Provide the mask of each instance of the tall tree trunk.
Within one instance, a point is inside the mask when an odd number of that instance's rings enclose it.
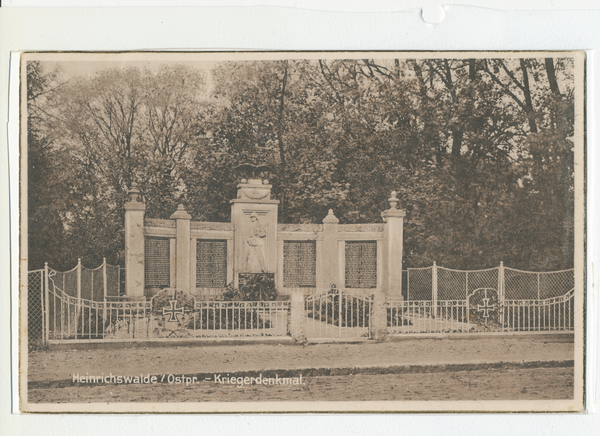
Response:
[[[277,137],[280,159],[281,200],[281,219],[285,220],[286,210],[285,195],[286,191],[287,179],[286,181],[287,169],[285,151],[283,139],[283,122],[285,103],[285,94],[288,76],[288,66],[287,61],[284,64],[284,75],[282,80],[281,91],[279,101],[279,105],[277,125]]]
[[[453,136],[452,149],[451,154],[456,157],[460,156],[461,152],[462,145],[464,133],[461,129],[453,128],[451,131]]]
[[[451,128],[453,139],[451,154],[455,157],[459,157],[463,142],[464,132],[461,128],[455,126]],[[457,100],[458,100],[453,81],[451,68],[447,60],[444,60],[444,64],[446,71],[446,78],[445,83],[450,92],[453,101],[456,105]]]
[[[438,162],[442,161],[444,153],[443,148],[440,143],[439,138],[438,131],[430,120],[426,117],[424,124],[423,132],[426,145],[430,145],[435,151]],[[427,108],[429,103],[429,98],[427,94],[427,89],[421,66],[416,59],[411,62],[411,63],[419,84],[420,108]]]
[[[560,96],[560,90],[557,82],[554,63],[552,58],[545,58],[545,66],[551,91],[554,95]]]
[[[528,73],[526,64],[524,59],[520,59],[520,64],[523,76],[523,91],[525,99],[525,106],[529,124],[532,133],[537,133],[538,131],[534,116],[534,110],[532,101],[531,96]]]
[[[474,59],[469,59],[467,60],[469,67],[469,79],[472,81],[474,81],[476,77],[476,71],[477,73],[476,66],[476,60]]]

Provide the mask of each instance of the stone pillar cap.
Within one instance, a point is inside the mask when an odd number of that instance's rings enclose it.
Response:
[[[252,178],[248,179],[242,179],[240,183],[242,184],[257,185],[268,185],[269,183],[270,182],[266,179],[258,178]]]
[[[191,214],[187,213],[183,205],[179,204],[177,209],[175,213],[172,214],[170,218],[172,219],[176,219],[191,220]]]
[[[390,209],[396,209],[400,202],[397,198],[397,194],[396,190],[391,192],[391,196],[388,200],[389,205],[390,203]]]
[[[400,201],[397,197],[397,192],[392,190],[391,196],[388,200],[389,206],[390,204],[390,209],[383,211],[381,214],[384,222],[387,222],[387,218],[394,217],[406,217],[406,211],[397,208],[400,202]]]
[[[388,218],[402,218],[406,216],[406,212],[404,210],[394,209],[390,209],[383,211],[381,214],[382,217],[384,222],[388,222],[387,221]]]
[[[335,224],[339,223],[339,219],[336,217],[335,216],[333,212],[333,209],[329,209],[328,215],[324,218],[322,222],[325,223],[335,223]]]
[[[145,204],[141,200],[141,193],[134,181],[131,186],[127,191],[129,199],[124,205],[125,210],[137,210],[141,211],[145,210]]]

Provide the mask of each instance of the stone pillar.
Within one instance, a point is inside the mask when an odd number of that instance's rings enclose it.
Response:
[[[388,200],[391,208],[381,213],[385,224],[384,229],[383,241],[384,245],[383,262],[383,290],[389,298],[391,296],[397,300],[402,300],[402,266],[403,244],[403,221],[406,214],[404,210],[396,209],[400,201],[396,198],[397,194],[394,190]]]
[[[272,274],[276,284],[278,279],[277,224],[279,201],[270,199],[272,186],[266,180],[258,179],[243,179],[238,185],[237,199],[230,200],[231,206],[231,220],[235,230],[234,243],[234,286],[239,287],[239,274],[254,274],[263,273]]]
[[[302,343],[306,342],[305,321],[304,301],[304,297],[302,293],[295,292],[290,295],[290,321],[289,328],[291,337],[294,338],[297,343]]]
[[[342,288],[344,284],[339,282],[339,274],[338,231],[339,218],[335,217],[332,209],[330,209],[327,216],[323,220],[323,238],[321,262],[317,267],[321,268],[320,281],[317,285],[319,289],[329,289],[333,283],[339,288]]]
[[[184,205],[180,204],[175,213],[171,215],[171,219],[176,221],[176,260],[175,265],[176,287],[178,291],[190,292],[190,240],[191,215],[185,211]]]
[[[144,293],[144,282],[145,278],[144,259],[145,252],[144,223],[145,205],[141,200],[140,192],[134,183],[128,192],[129,196],[129,201],[124,204],[125,214],[125,260],[126,282],[126,295],[130,297],[143,297]]]
[[[387,319],[386,296],[383,292],[375,292],[372,296],[372,302],[370,324],[371,334],[374,340],[380,342],[384,341],[387,335]]]

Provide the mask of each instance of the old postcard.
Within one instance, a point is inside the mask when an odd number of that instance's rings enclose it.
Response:
[[[25,412],[231,412],[582,411],[584,407],[585,213],[585,53],[584,52],[147,52],[105,53],[28,52],[21,55],[21,128],[20,409]]]

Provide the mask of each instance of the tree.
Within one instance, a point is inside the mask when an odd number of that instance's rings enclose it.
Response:
[[[391,190],[396,190],[408,214],[405,227],[405,267],[430,265],[434,260],[445,266],[468,269],[495,266],[501,261],[523,269],[568,268],[573,263],[573,64],[569,59],[437,59],[375,60],[371,59],[301,60],[220,63],[214,68],[209,95],[201,71],[179,66],[149,70],[129,69],[100,71],[91,78],[80,78],[60,87],[50,100],[45,97],[45,88],[35,85],[32,95],[42,94],[39,106],[47,115],[44,137],[53,144],[45,149],[61,173],[54,176],[60,198],[52,202],[65,234],[56,233],[73,249],[67,257],[121,259],[125,191],[134,180],[144,191],[149,217],[168,218],[181,201],[196,220],[228,221],[236,184],[243,176],[235,167],[244,162],[269,164],[272,170],[263,174],[273,185],[273,195],[280,200],[280,222],[320,222],[331,207],[343,223],[379,222]]]
[[[406,224],[406,266],[429,266],[433,260],[457,268],[485,267],[503,260],[535,267],[534,261],[554,243],[541,237],[528,245],[518,243],[525,228],[536,225],[531,214],[519,214],[519,220],[513,219],[525,205],[538,211],[541,193],[530,191],[527,180],[534,178],[531,165],[533,141],[542,129],[547,133],[550,118],[572,126],[572,116],[540,113],[540,108],[552,108],[552,104],[544,99],[550,92],[549,83],[540,79],[541,61],[532,59],[514,62],[499,60],[408,60],[409,71],[399,75],[400,62],[377,65],[373,60],[321,62],[323,74],[332,91],[332,98],[343,108],[345,124],[338,136],[354,131],[357,142],[347,141],[349,148],[341,149],[341,154],[358,158],[353,168],[352,158],[342,171],[361,189],[349,193],[350,205],[358,210],[363,202],[365,214],[357,219],[375,220],[378,211],[367,209],[372,200],[386,198],[381,186],[396,185],[409,212]],[[539,147],[556,157],[557,149],[547,142],[549,136],[538,136]],[[381,108],[392,122],[385,125],[373,117]],[[388,145],[396,143],[396,149],[389,154],[377,142]],[[561,265],[572,263],[572,256],[564,252]],[[568,211],[569,205],[551,201],[555,208]],[[572,181],[562,177],[554,180],[563,180],[565,189],[572,189]],[[537,176],[540,183],[559,188],[556,184]],[[568,230],[562,237],[563,246],[569,245]],[[563,165],[564,174],[573,174],[569,165]],[[551,233],[561,229],[554,221]],[[396,174],[396,179],[387,178],[381,174]],[[555,195],[548,192],[545,204]],[[402,100],[389,90],[398,90]],[[393,109],[396,101],[402,102],[399,108]],[[377,95],[370,105],[369,95]],[[360,105],[355,111],[352,104],[356,102]],[[405,159],[393,160],[404,153]],[[528,82],[530,76],[535,78],[534,84]],[[514,256],[518,244],[520,256]],[[569,87],[573,81],[564,80]],[[566,215],[565,222],[573,221]]]
[[[573,67],[570,60],[562,59],[546,59],[544,63],[549,91],[540,100],[538,120],[539,132],[528,136],[525,141],[529,155],[525,162],[530,173],[522,179],[523,187],[518,203],[523,206],[515,209],[515,218],[524,224],[519,234],[519,244],[515,248],[514,263],[527,263],[550,270],[572,268],[574,253],[574,141],[574,95],[570,80],[560,81],[567,86],[561,91],[555,74],[569,75]],[[529,254],[530,258],[523,258],[523,253]],[[541,73],[540,80],[545,76]]]
[[[280,217],[281,221],[312,222],[319,216],[325,216],[332,199],[343,196],[343,185],[332,180],[334,166],[326,132],[325,105],[318,91],[311,86],[308,79],[313,67],[306,62],[279,61],[271,62],[226,63],[216,68],[214,98],[217,102],[213,108],[207,128],[206,146],[198,150],[193,167],[196,174],[188,177],[190,184],[196,181],[194,192],[197,198],[207,199],[197,206],[207,219],[226,220],[229,216],[229,200],[235,192],[234,184],[243,176],[234,167],[244,162],[269,164],[272,169],[269,174],[265,174],[274,185],[273,193],[280,201]]]
[[[59,192],[63,199],[58,204],[61,221],[66,233],[63,249],[72,265],[80,256],[86,264],[98,265],[104,256],[112,263],[121,262],[123,254],[123,205],[127,198],[127,189],[135,182],[145,191],[148,216],[169,217],[182,197],[181,166],[186,167],[190,147],[194,146],[201,131],[204,84],[202,72],[189,68],[174,66],[150,70],[141,70],[136,68],[103,70],[90,77],[79,77],[62,87],[52,102],[45,105],[45,109],[53,118],[48,124],[51,137],[55,138],[51,151],[54,156],[62,156],[65,170],[60,179],[64,185]]]
[[[27,190],[28,206],[28,266],[30,270],[43,268],[45,262],[52,260],[55,267],[65,267],[67,262],[63,247],[65,236],[65,231],[61,217],[61,213],[66,203],[63,193],[65,189],[64,180],[65,168],[61,164],[65,156],[54,153],[52,148],[55,140],[49,132],[49,125],[52,121],[52,116],[45,111],[55,97],[55,92],[62,86],[58,81],[58,70],[47,72],[39,61],[27,62],[27,138],[28,148],[27,152],[28,166]],[[54,253],[51,260],[48,253]]]

